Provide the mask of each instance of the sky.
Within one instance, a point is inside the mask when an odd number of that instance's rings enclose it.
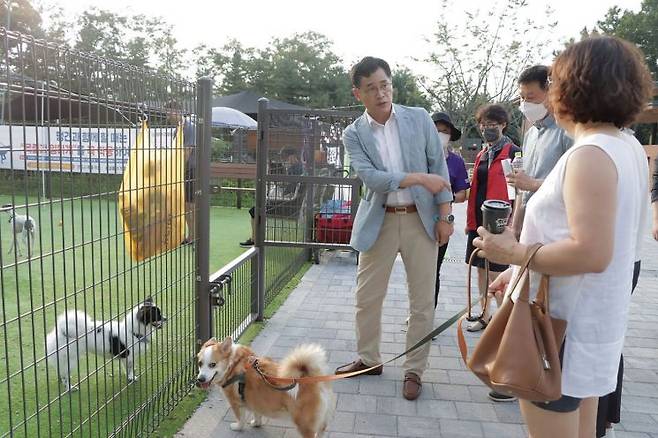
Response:
[[[190,49],[202,43],[212,47],[220,47],[233,37],[247,46],[262,48],[274,37],[284,37],[296,32],[311,30],[324,34],[334,42],[334,50],[348,67],[364,55],[380,56],[393,64],[410,66],[413,71],[423,67],[412,59],[426,57],[431,49],[426,39],[432,35],[437,19],[443,14],[461,21],[463,8],[488,8],[493,0],[448,0],[450,11],[443,10],[442,0],[366,1],[333,0],[328,2],[308,0],[245,0],[239,1],[201,0],[174,1],[170,0],[43,0],[47,4],[59,4],[70,17],[94,6],[125,14],[140,13],[161,16],[175,27],[175,35],[183,47]],[[561,41],[578,35],[583,26],[592,27],[611,6],[617,5],[624,9],[638,10],[642,0],[534,0],[527,0],[532,19],[538,22],[546,21],[545,8],[550,3],[557,21],[553,34]]]

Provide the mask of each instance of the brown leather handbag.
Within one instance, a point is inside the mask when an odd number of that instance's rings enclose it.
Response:
[[[511,291],[521,288],[519,297],[515,303],[508,294],[481,336],[470,359],[467,359],[468,353],[462,326],[463,318],[459,321],[458,332],[458,343],[464,362],[483,382],[497,392],[515,396],[526,400],[543,402],[556,400],[561,397],[561,369],[558,346],[562,344],[566,328],[566,321],[551,318],[549,304],[549,276],[542,275],[537,296],[533,302],[529,302],[529,264],[542,244],[536,244],[529,248],[525,261],[513,283]],[[468,286],[469,312],[470,317],[470,278],[473,259],[477,251],[475,251],[469,262],[468,273],[469,277]]]

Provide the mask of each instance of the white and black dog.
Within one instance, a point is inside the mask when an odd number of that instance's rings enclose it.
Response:
[[[12,232],[12,242],[8,252],[8,254],[12,252],[15,246],[19,256],[22,256],[20,241],[21,239],[28,251],[28,256],[32,255],[37,227],[36,221],[30,216],[16,214],[15,207],[11,204],[6,204],[1,207],[9,214],[9,222]]]
[[[68,392],[72,389],[70,382],[70,374],[77,368],[79,357],[87,352],[102,354],[119,359],[126,371],[129,383],[134,380],[134,361],[136,355],[145,352],[149,344],[153,329],[159,329],[166,320],[159,307],[155,305],[149,296],[144,302],[133,308],[125,318],[119,321],[113,320],[107,322],[101,321],[94,321],[83,311],[72,310],[60,315],[57,320],[55,329],[47,335],[47,357],[50,364],[57,367],[59,377]]]

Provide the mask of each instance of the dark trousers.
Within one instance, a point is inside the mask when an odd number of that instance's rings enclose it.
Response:
[[[605,396],[599,398],[596,428],[596,436],[599,438],[605,436],[606,428],[606,423],[620,423],[620,417],[623,376],[623,354],[620,359],[617,380],[617,386],[615,391]],[[634,266],[631,295],[632,294],[638,282],[641,265],[640,261],[636,261]]]
[[[438,298],[440,287],[440,272],[443,261],[444,260],[448,245],[449,241],[447,243],[439,247],[438,251],[437,264],[436,278],[435,289],[435,310],[438,303]]]

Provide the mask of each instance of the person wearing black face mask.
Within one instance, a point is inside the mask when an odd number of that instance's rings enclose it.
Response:
[[[467,206],[467,223],[466,232],[468,236],[466,256],[467,264],[474,249],[473,240],[478,236],[476,229],[483,224],[481,208],[485,200],[496,199],[511,202],[508,196],[506,179],[503,172],[502,163],[504,159],[513,158],[516,152],[520,152],[521,148],[516,145],[504,134],[509,122],[509,114],[502,105],[492,104],[481,106],[476,113],[476,119],[482,136],[486,143],[481,152],[476,156],[470,194]],[[481,298],[481,303],[484,307],[484,298],[488,288],[486,281],[484,258],[476,257],[474,264],[478,269],[478,285]],[[487,325],[490,319],[488,309],[484,309],[483,318],[470,325],[467,329],[473,332],[483,330]],[[506,265],[490,263],[490,281],[494,280],[499,273],[507,269]]]

